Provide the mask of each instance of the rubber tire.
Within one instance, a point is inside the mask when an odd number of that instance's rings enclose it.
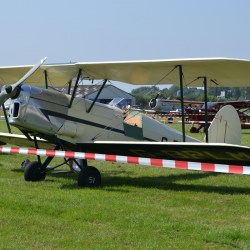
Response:
[[[94,167],[90,166],[89,166],[87,167],[86,167],[82,170],[79,172],[78,177],[78,186],[81,187],[99,187],[101,184],[101,175],[98,169]]]
[[[190,129],[190,133],[199,133],[199,129],[195,127],[191,127]]]
[[[41,169],[41,167],[39,163],[35,161],[31,162],[29,162],[26,166],[24,170],[24,177],[25,181],[29,181],[36,182],[41,181],[45,179],[46,174],[44,171],[42,174]]]

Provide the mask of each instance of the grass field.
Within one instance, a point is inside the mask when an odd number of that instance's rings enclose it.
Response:
[[[103,184],[101,188],[91,189],[87,188],[81,189],[77,187],[75,174],[59,175],[48,174],[45,181],[36,183],[25,182],[19,165],[26,157],[19,155],[1,155],[0,168],[0,249],[161,249],[250,249],[250,217],[249,213],[250,201],[250,187],[249,176],[208,173],[171,169],[164,169],[130,165],[101,162],[90,162],[102,172]],[[249,134],[246,130],[243,135],[244,143],[248,143]]]

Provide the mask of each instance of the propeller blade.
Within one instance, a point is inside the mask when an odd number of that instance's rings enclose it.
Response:
[[[156,97],[154,98],[157,99],[158,99],[158,98],[160,94],[161,93],[157,93]]]
[[[45,62],[46,58],[46,57],[41,60],[35,65],[20,79],[15,83],[11,85],[5,86],[2,87],[0,94],[0,105],[3,105],[6,100],[14,96],[19,85],[21,84],[29,77]]]
[[[46,57],[41,60],[28,71],[23,77],[14,84],[12,84],[12,90],[14,91],[16,87],[17,87],[22,83],[29,77],[44,63],[46,59]]]

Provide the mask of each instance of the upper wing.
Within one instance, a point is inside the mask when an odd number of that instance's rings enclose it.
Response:
[[[228,104],[233,106],[233,107],[237,109],[250,108],[250,100],[241,100],[237,101],[229,101],[219,102],[217,103],[219,106],[228,105]]]
[[[57,64],[53,65],[43,65],[27,79],[26,78],[25,83],[30,84],[36,86],[45,86],[45,71],[47,76],[48,84],[55,87],[58,86],[63,86],[75,77],[78,71],[77,67],[73,64]],[[0,84],[11,84],[16,82],[24,76],[34,65],[25,65],[23,66],[0,67]]]
[[[205,58],[203,59],[188,59],[166,60],[142,61],[112,62],[88,63],[78,63],[75,65],[82,69],[82,71],[92,79],[106,79],[129,83],[132,84],[139,84],[144,85],[178,83],[180,82],[179,76],[178,65],[182,66],[185,82],[187,85],[192,82],[192,85],[203,86],[203,81],[201,80],[193,82],[198,77],[206,77],[213,82],[226,86],[246,86],[249,84],[250,72],[250,61],[246,60],[222,58]]]
[[[246,86],[249,84],[250,72],[250,61],[246,60],[223,58],[205,58],[201,59],[184,59],[162,60],[136,61],[98,62],[86,62],[67,64],[52,64],[43,65],[24,82],[34,85],[44,85],[45,81],[45,70],[47,75],[49,85],[56,86],[63,86],[76,76],[78,71],[81,70],[83,76],[89,77],[91,79],[104,79],[141,85],[164,84],[179,84],[179,72],[177,66],[182,65],[185,83],[187,85],[192,82],[191,86],[203,86],[202,80],[193,82],[197,77],[206,77],[213,83],[215,82],[220,85],[227,86]],[[25,65],[27,66],[0,67],[0,83],[5,84],[13,83],[20,79],[33,65]]]

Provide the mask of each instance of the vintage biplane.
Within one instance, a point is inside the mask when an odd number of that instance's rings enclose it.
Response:
[[[250,117],[249,113],[250,105],[250,100],[238,100],[236,101],[227,101],[207,102],[207,115],[208,123],[211,123],[215,116],[218,111],[223,107],[227,105],[233,106],[236,110],[239,116],[241,123],[241,129],[250,129]],[[189,131],[192,133],[198,133],[205,125],[205,106],[204,102],[188,100],[184,100],[185,123],[193,124]],[[149,107],[157,113],[163,115],[161,116],[167,115],[168,121],[172,122],[174,117],[181,117],[181,113],[180,108],[181,100],[173,100],[153,98],[149,103]],[[198,124],[198,127],[194,126]]]
[[[182,105],[183,107],[183,86],[191,82],[196,85],[205,87],[205,106],[207,110],[207,83],[225,86],[245,86],[249,84],[250,61],[245,60],[221,58],[198,59],[159,60],[143,61],[108,62],[86,62],[63,64],[44,64],[45,58],[35,65],[0,67],[0,83],[4,84],[0,94],[0,103],[3,107],[9,133],[0,133],[0,140],[2,144],[9,143],[19,146],[42,148],[53,148],[57,150],[65,150],[113,155],[120,155],[172,160],[241,165],[250,165],[250,148],[239,145],[241,141],[241,130],[237,112],[230,105],[220,111],[206,132],[205,142],[200,142],[186,135],[184,126],[181,133],[139,112],[132,112],[126,113],[116,105],[98,103],[97,99],[107,81],[114,81],[145,85],[173,83],[180,84]],[[78,186],[99,186],[101,182],[100,172],[95,168],[87,165],[87,160],[79,160],[73,159],[78,169]],[[49,165],[54,156],[49,156],[43,162],[39,156],[37,161],[25,163],[24,170],[24,177],[26,181],[37,181],[44,180],[47,172],[51,169]],[[77,89],[82,79],[95,80],[102,80],[102,85],[96,97],[93,101],[80,97],[76,97]],[[68,93],[62,93],[56,90],[57,86],[68,86]],[[11,133],[11,126],[18,128],[24,136],[16,135]],[[3,104],[10,99],[11,101],[8,116]],[[72,159],[64,159],[66,163]],[[184,108],[183,110],[182,119],[184,119]]]

